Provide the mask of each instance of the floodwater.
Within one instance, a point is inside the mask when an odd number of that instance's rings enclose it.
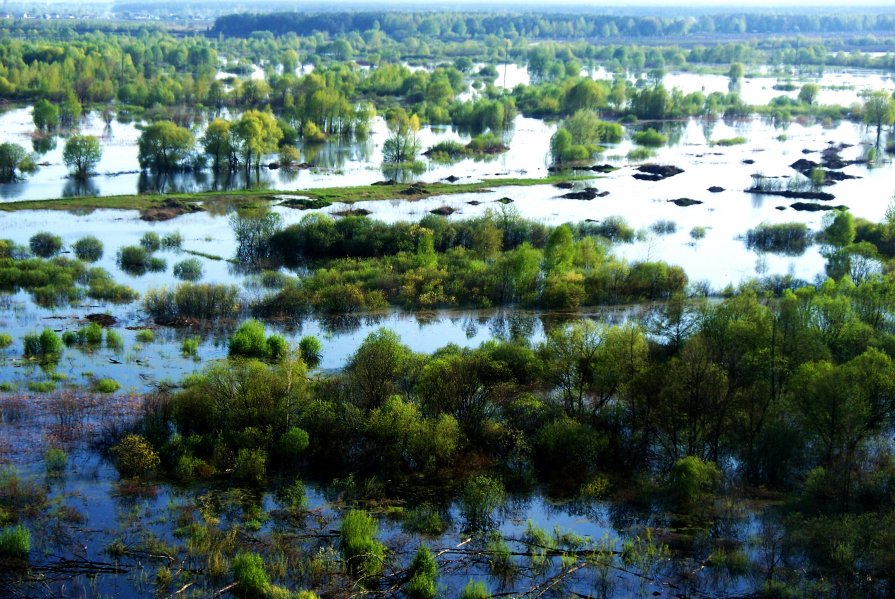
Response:
[[[801,158],[818,161],[821,149],[844,143],[843,160],[863,159],[874,135],[858,123],[794,123],[782,129],[760,118],[652,124],[669,136],[669,144],[643,160],[682,167],[683,173],[655,183],[633,178],[638,162],[627,157],[635,147],[629,139],[608,149],[593,162],[616,165],[619,169],[583,182],[609,194],[589,201],[560,198],[565,191],[548,185],[501,187],[473,194],[354,203],[384,222],[415,221],[445,205],[458,210],[451,219],[473,218],[491,210],[511,210],[522,217],[552,224],[621,217],[639,233],[634,243],[613,245],[610,251],[631,261],[662,260],[683,267],[692,281],[704,281],[715,291],[757,276],[790,274],[810,282],[823,274],[825,261],[816,244],[798,257],[756,253],[742,239],[758,223],[803,222],[816,232],[822,225],[823,213],[795,212],[787,199],[745,193],[755,173],[776,177],[800,177],[789,165]],[[13,334],[14,345],[0,350],[0,380],[17,388],[15,393],[0,393],[2,402],[25,401],[35,413],[13,421],[4,402],[0,448],[25,477],[43,477],[42,447],[53,411],[41,408],[52,396],[24,393],[28,382],[46,380],[51,374],[21,358],[21,336],[48,327],[58,331],[77,329],[89,313],[108,312],[120,321],[114,328],[124,339],[123,350],[66,348],[56,369],[59,390],[83,390],[96,378],[114,378],[123,389],[100,403],[121,418],[138,413],[128,398],[225,358],[233,322],[201,330],[156,327],[138,302],[121,306],[89,301],[56,309],[40,307],[24,292],[0,298],[0,332]],[[109,563],[106,545],[120,537],[133,544],[151,534],[171,544],[177,510],[192,510],[198,502],[220,504],[221,528],[240,521],[253,503],[262,511],[261,535],[284,524],[267,518],[278,505],[272,494],[160,484],[149,494],[135,496],[121,491],[116,470],[84,439],[70,445],[71,462],[64,477],[47,482],[53,499],[83,514],[87,521],[34,528],[33,563],[43,566],[61,556]],[[185,174],[159,180],[138,172],[136,143],[139,128],[115,121],[109,127],[93,112],[81,124],[83,132],[101,137],[105,156],[85,189],[69,180],[61,158],[63,139],[38,159],[46,165],[25,181],[0,186],[0,201],[39,200],[86,193],[96,195],[256,186],[287,192],[308,187],[365,185],[383,179],[381,147],[387,133],[383,120],[375,120],[368,140],[301,148],[312,169],[296,172],[263,170],[255,180],[216,181],[210,173]],[[201,212],[158,223],[140,222],[137,212],[101,210],[84,213],[33,210],[0,214],[0,236],[24,245],[35,232],[45,230],[61,235],[66,248],[88,233],[100,237],[106,248],[99,265],[139,292],[176,283],[170,271],[174,263],[193,256],[183,251],[159,251],[168,264],[164,272],[135,276],[119,269],[114,258],[120,247],[136,244],[145,232],[182,234],[183,249],[224,258],[197,257],[204,269],[203,282],[236,283],[248,300],[264,293],[227,260],[236,250],[227,212]],[[449,343],[473,348],[490,339],[520,338],[537,344],[557,322],[578,316],[614,323],[643,317],[646,306],[593,310],[576,316],[516,310],[461,310],[411,314],[399,310],[333,319],[308,318],[297,322],[268,324],[268,331],[282,333],[293,345],[304,335],[315,335],[323,342],[322,372],[341,368],[367,335],[382,326],[395,331],[414,352],[430,352]],[[594,541],[606,537],[611,550],[646,527],[669,531],[674,526],[661,508],[600,501],[560,502],[545,489],[531,488],[517,492],[493,514],[495,526],[509,539],[521,538],[529,520],[547,530],[573,531]],[[656,573],[673,586],[659,586],[629,573],[613,573],[617,598],[655,593],[696,596],[748,595],[755,581],[708,571],[699,565],[716,539],[735,539],[744,546],[757,530],[758,510],[740,507],[707,526],[692,545]],[[450,165],[430,164],[418,179],[432,182],[455,174],[462,182],[493,177],[541,177],[547,173],[547,147],[557,124],[519,116],[507,135],[510,151],[489,161],[466,160]],[[883,217],[895,187],[893,165],[884,159],[871,165],[853,164],[842,171],[855,177],[824,188],[855,215],[877,221]],[[79,576],[47,592],[59,596],[147,596],[158,564],[147,560],[122,558],[127,576]],[[421,541],[436,550],[459,546],[468,536],[457,502],[448,497],[438,504],[450,522],[445,533],[425,538],[404,532],[395,520],[380,514],[381,536],[404,563]],[[540,574],[505,584],[490,574],[484,561],[455,555],[438,580],[449,597],[472,578],[485,580],[493,592],[517,593],[559,572],[559,559]],[[861,89],[892,88],[892,79],[875,71],[826,72],[819,101],[851,104]],[[337,528],[343,505],[331,489],[307,484],[307,515],[299,530],[326,533]],[[32,147],[30,108],[17,108],[0,115],[0,139]],[[665,85],[686,91],[728,91],[726,76],[670,72]],[[744,79],[740,91],[747,102],[763,103],[781,93],[772,89],[777,76]],[[470,135],[450,127],[426,127],[419,133],[424,148],[446,139],[469,141]],[[528,81],[528,71],[516,65],[500,66],[497,84],[509,87]],[[592,571],[570,577],[563,591],[588,596],[595,590]],[[271,204],[286,224],[298,222],[307,212]],[[199,339],[198,358],[180,353],[185,336]],[[662,235],[650,231],[656,221],[675,222],[676,231]],[[138,343],[136,328],[154,328],[155,341]],[[742,135],[747,143],[724,148],[713,141]],[[684,208],[668,201],[687,197],[703,203]],[[85,421],[108,424],[100,406]],[[191,590],[210,595],[216,590],[206,580]],[[310,554],[325,547],[309,540],[302,548]],[[699,241],[690,234],[696,226],[707,229]],[[338,202],[322,212],[334,213],[346,207]],[[506,196],[514,201],[507,207],[494,202]],[[721,193],[708,192],[710,186],[724,187]]]

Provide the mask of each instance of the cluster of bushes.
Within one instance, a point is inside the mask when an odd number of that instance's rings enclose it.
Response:
[[[206,319],[231,318],[237,315],[240,309],[238,288],[232,285],[191,283],[185,282],[179,284],[173,289],[166,288],[150,289],[144,296],[143,305],[147,312],[159,322],[173,321],[179,319]]]
[[[440,142],[423,153],[436,161],[448,162],[471,156],[475,157],[490,156],[506,152],[508,148],[500,137],[493,133],[485,133],[476,136],[465,145],[459,142],[451,140]]]
[[[0,291],[15,292],[21,289],[29,292],[36,303],[43,306],[57,306],[81,300],[85,295],[94,299],[110,301],[118,303],[127,303],[136,299],[137,293],[128,286],[117,284],[106,270],[98,267],[89,268],[80,260],[75,260],[61,256],[46,259],[25,257],[11,242],[3,240],[0,243]]]
[[[807,248],[812,242],[812,236],[806,225],[802,223],[778,223],[774,224],[762,223],[746,233],[746,242],[749,248],[762,252],[777,253],[793,256],[798,256],[804,253]]]

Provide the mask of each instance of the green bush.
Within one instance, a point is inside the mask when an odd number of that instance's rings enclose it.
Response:
[[[410,599],[434,599],[436,595],[436,587],[437,563],[434,556],[430,550],[424,546],[420,546],[417,551],[407,573],[410,578],[405,587],[405,592]]]
[[[99,393],[110,394],[115,392],[120,389],[120,384],[112,378],[104,378],[96,381],[93,386],[94,390]]]
[[[740,136],[735,137],[719,139],[711,143],[716,145],[728,147],[727,146],[741,145],[747,143],[748,140],[744,137]]]
[[[297,427],[293,427],[281,436],[278,447],[279,453],[282,458],[288,462],[299,459],[309,445],[309,434],[304,430]]]
[[[351,510],[344,517],[340,528],[341,548],[347,571],[350,575],[359,578],[375,577],[381,572],[385,556],[385,546],[374,538],[378,533],[378,526],[374,518],[364,511],[360,510]]]
[[[203,269],[202,264],[197,258],[189,258],[175,264],[173,270],[173,275],[178,279],[186,281],[196,281],[202,278],[203,274]]]
[[[193,318],[198,319],[211,319],[235,317],[239,310],[237,286],[232,285],[193,283],[186,282],[178,284],[174,290],[165,288],[149,290],[144,297],[144,306],[147,312],[157,319]]]
[[[193,337],[187,337],[183,339],[181,346],[181,351],[184,356],[198,357],[198,353],[200,342],[199,338]]]
[[[469,581],[467,585],[461,590],[460,599],[490,599],[491,595],[484,583],[479,581]]]
[[[137,275],[144,274],[149,268],[150,253],[143,246],[125,246],[118,251],[117,258],[117,263],[122,270],[130,274]]]
[[[713,497],[713,491],[721,481],[721,474],[714,462],[706,462],[695,456],[688,456],[677,461],[672,468],[669,481],[669,489],[672,498],[679,509],[688,511],[696,508]]]
[[[29,246],[32,253],[36,256],[44,258],[49,258],[59,253],[62,248],[62,238],[47,232],[38,232],[29,239]]]
[[[77,258],[87,262],[96,262],[103,256],[103,245],[101,241],[94,236],[86,236],[73,243],[72,248]]]
[[[471,530],[485,528],[493,524],[492,513],[503,504],[505,497],[505,490],[503,484],[498,480],[491,477],[482,475],[471,478],[464,485],[460,499],[461,512],[466,522],[466,527]]]
[[[62,474],[66,469],[68,461],[68,455],[64,450],[57,448],[51,448],[46,451],[44,455],[44,461],[45,469],[48,475],[56,476]]]
[[[113,350],[117,352],[121,352],[124,347],[124,342],[122,336],[117,332],[108,328],[106,331],[106,339],[105,344],[107,348]]]
[[[234,466],[233,476],[238,481],[245,484],[259,486],[263,484],[266,478],[267,464],[267,453],[262,449],[254,449],[242,448],[237,454]]]
[[[4,527],[0,532],[0,556],[8,558],[27,559],[31,548],[31,535],[29,530],[23,525],[17,525]]]
[[[313,368],[319,365],[322,355],[322,345],[318,338],[314,336],[304,336],[299,343],[299,351],[302,359],[308,367]]]
[[[242,323],[236,331],[230,336],[228,344],[229,355],[234,356],[264,358],[268,356],[268,348],[266,342],[264,325],[253,318]]]
[[[667,142],[667,137],[664,135],[651,128],[649,128],[644,131],[634,133],[633,138],[634,142],[639,145],[649,147],[659,147],[665,145]]]
[[[166,260],[160,257],[150,256],[147,261],[146,266],[146,270],[150,272],[164,272],[167,268],[167,264]]]
[[[179,231],[173,231],[175,232],[168,233],[163,236],[161,240],[161,244],[162,248],[169,249],[179,249],[182,245],[182,237]]]
[[[154,232],[147,232],[140,238],[140,245],[149,252],[151,253],[159,250],[161,246],[161,240],[159,235]]]
[[[25,357],[31,357],[45,359],[57,358],[61,355],[64,345],[59,336],[49,328],[45,328],[40,334],[26,334],[23,339],[24,353]]]
[[[283,336],[279,335],[272,335],[266,340],[267,352],[268,357],[273,361],[279,361],[285,358],[289,352],[289,344]]]
[[[124,475],[138,477],[146,475],[155,470],[160,464],[160,457],[153,447],[144,437],[134,434],[130,434],[123,437],[119,443],[113,448],[112,452],[117,459],[118,468]]]
[[[5,333],[0,333],[0,349],[5,349],[12,345],[13,341],[13,337],[9,334]]]
[[[153,330],[149,329],[142,329],[136,332],[136,340],[141,343],[152,343],[155,339],[155,334]]]
[[[232,559],[231,568],[233,579],[237,584],[234,590],[237,596],[247,599],[253,599],[266,597],[270,590],[270,583],[265,569],[263,560],[260,555],[248,552],[240,552]]]

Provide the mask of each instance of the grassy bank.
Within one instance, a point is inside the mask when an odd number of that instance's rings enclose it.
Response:
[[[587,180],[595,177],[558,174],[540,178],[521,178],[487,179],[475,182],[456,184],[442,182],[413,184],[373,185],[309,189],[292,191],[256,190],[170,194],[149,194],[97,197],[82,197],[47,200],[34,200],[0,203],[0,211],[44,210],[87,211],[102,209],[139,211],[142,217],[151,220],[163,220],[188,211],[185,207],[197,204],[205,206],[229,203],[239,205],[246,205],[261,201],[275,201],[279,196],[294,195],[325,202],[341,202],[348,203],[396,199],[417,200],[425,197],[480,192],[493,188],[541,185],[577,180]]]

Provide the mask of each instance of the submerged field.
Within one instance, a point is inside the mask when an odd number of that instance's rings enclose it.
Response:
[[[336,61],[334,47],[319,54],[332,64],[275,64],[222,37],[220,63],[201,77],[226,83],[231,104],[214,109],[145,103],[111,114],[86,102],[78,130],[97,137],[102,156],[89,177],[74,177],[64,157],[65,134],[35,132],[35,105],[23,102],[0,114],[0,141],[32,147],[38,168],[0,185],[0,595],[28,597],[578,597],[890,596],[894,584],[892,426],[895,415],[895,297],[891,275],[895,248],[891,119],[878,130],[865,118],[867,91],[893,92],[895,81],[882,69],[750,64],[746,78],[719,64],[651,70],[555,53],[546,66],[517,48],[453,71],[450,112],[426,77],[449,79],[442,61],[397,60],[406,89],[394,90],[369,62]],[[307,86],[311,72],[339,73],[381,108],[362,135],[296,129],[292,142],[259,154],[259,168],[214,169],[207,163],[160,170],[139,159],[141,133],[166,109],[188,125],[199,146],[215,117],[238,120],[262,105],[246,98],[261,80],[281,117],[278,82],[290,68]],[[723,102],[727,108],[651,119],[636,108],[663,84],[677,106],[689,93]],[[458,122],[464,100],[512,104],[513,117],[480,131]],[[411,160],[391,160],[400,114],[412,97],[429,122],[407,124],[419,145]],[[622,92],[585,115],[563,107],[583,80]],[[559,146],[560,131],[600,114],[603,139]]]

